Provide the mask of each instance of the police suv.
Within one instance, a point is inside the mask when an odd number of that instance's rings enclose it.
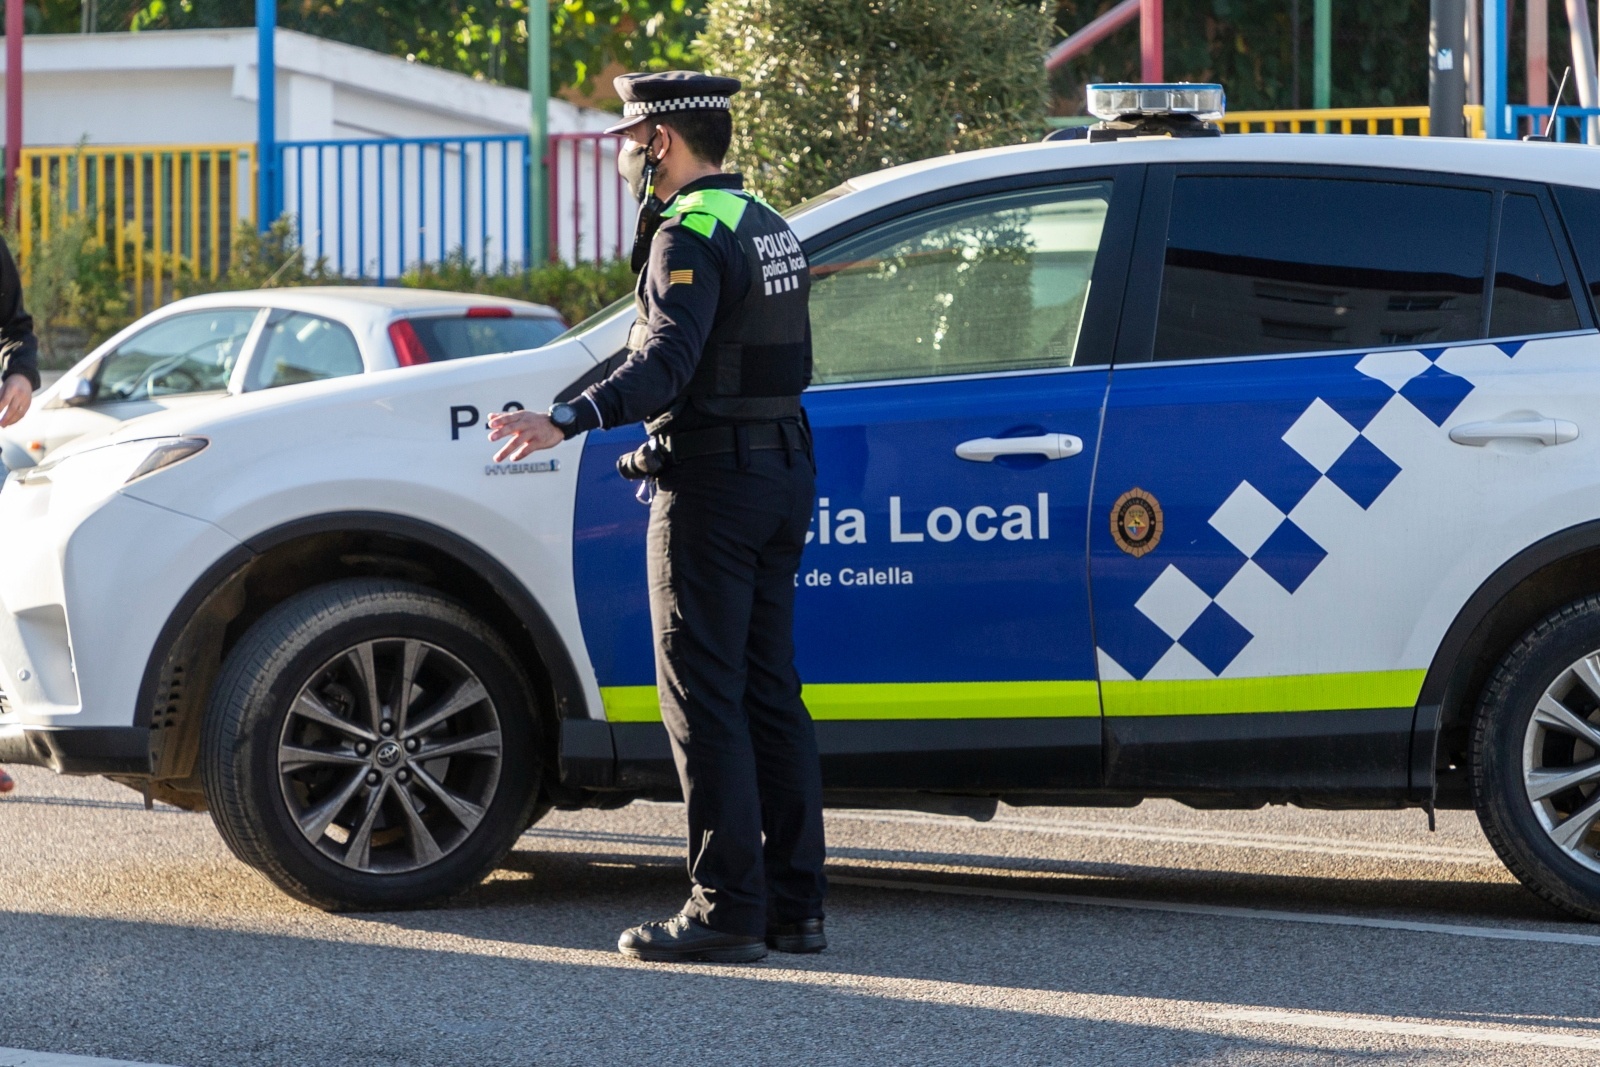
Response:
[[[1089,138],[938,158],[857,178],[791,213],[811,273],[816,382],[806,396],[821,473],[812,536],[798,580],[797,655],[819,736],[829,803],[987,816],[996,805],[1128,805],[1165,796],[1199,807],[1476,808],[1499,855],[1532,890],[1578,916],[1600,916],[1600,169],[1584,146],[1349,136],[1201,136],[1199,90],[1149,90],[1117,104]],[[323,907],[399,907],[443,897],[483,877],[542,812],[676,796],[677,783],[654,692],[641,507],[613,464],[644,439],[638,426],[591,433],[516,464],[492,464],[486,415],[566,399],[619,363],[634,312],[619,304],[540,350],[244,393],[232,404],[148,416],[11,477],[0,496],[0,760],[108,776],[180,807],[208,808],[233,851],[295,897]]]

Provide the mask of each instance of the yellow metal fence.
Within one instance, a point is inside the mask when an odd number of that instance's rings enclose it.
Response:
[[[25,273],[35,248],[48,242],[52,233],[87,217],[90,232],[112,251],[119,272],[131,286],[136,315],[168,301],[173,283],[181,274],[214,278],[226,269],[234,226],[239,219],[257,219],[256,186],[257,153],[254,144],[189,144],[183,145],[99,146],[25,148],[20,155],[18,234],[21,265]]]
[[[1401,107],[1350,108],[1228,112],[1218,124],[1229,133],[1296,133],[1377,134],[1427,136],[1430,130],[1429,109],[1426,105]],[[1464,108],[1469,136],[1484,138],[1484,109],[1480,104]]]

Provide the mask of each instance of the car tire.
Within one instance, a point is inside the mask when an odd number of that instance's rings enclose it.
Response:
[[[1508,868],[1530,890],[1559,909],[1589,921],[1600,921],[1600,722],[1600,595],[1577,600],[1548,616],[1526,633],[1503,657],[1481,697],[1471,738],[1471,778],[1475,805],[1485,835]]]
[[[465,607],[425,587],[384,579],[348,579],[311,589],[278,604],[252,625],[228,655],[210,697],[202,738],[201,777],[213,819],[233,853],[293,897],[327,910],[402,909],[438,903],[478,883],[495,867],[538,813],[541,773],[531,688],[503,640]]]

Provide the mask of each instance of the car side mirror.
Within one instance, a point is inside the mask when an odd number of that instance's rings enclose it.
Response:
[[[95,399],[97,390],[93,381],[83,378],[74,378],[69,382],[63,383],[63,389],[61,395],[61,402],[67,406],[84,406],[92,403]]]

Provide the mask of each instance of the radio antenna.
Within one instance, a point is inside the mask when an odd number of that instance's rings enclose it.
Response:
[[[1542,133],[1537,135],[1529,135],[1525,140],[1554,141],[1553,133],[1557,119],[1557,115],[1572,68],[1568,66],[1564,72],[1557,91],[1556,96]]]

